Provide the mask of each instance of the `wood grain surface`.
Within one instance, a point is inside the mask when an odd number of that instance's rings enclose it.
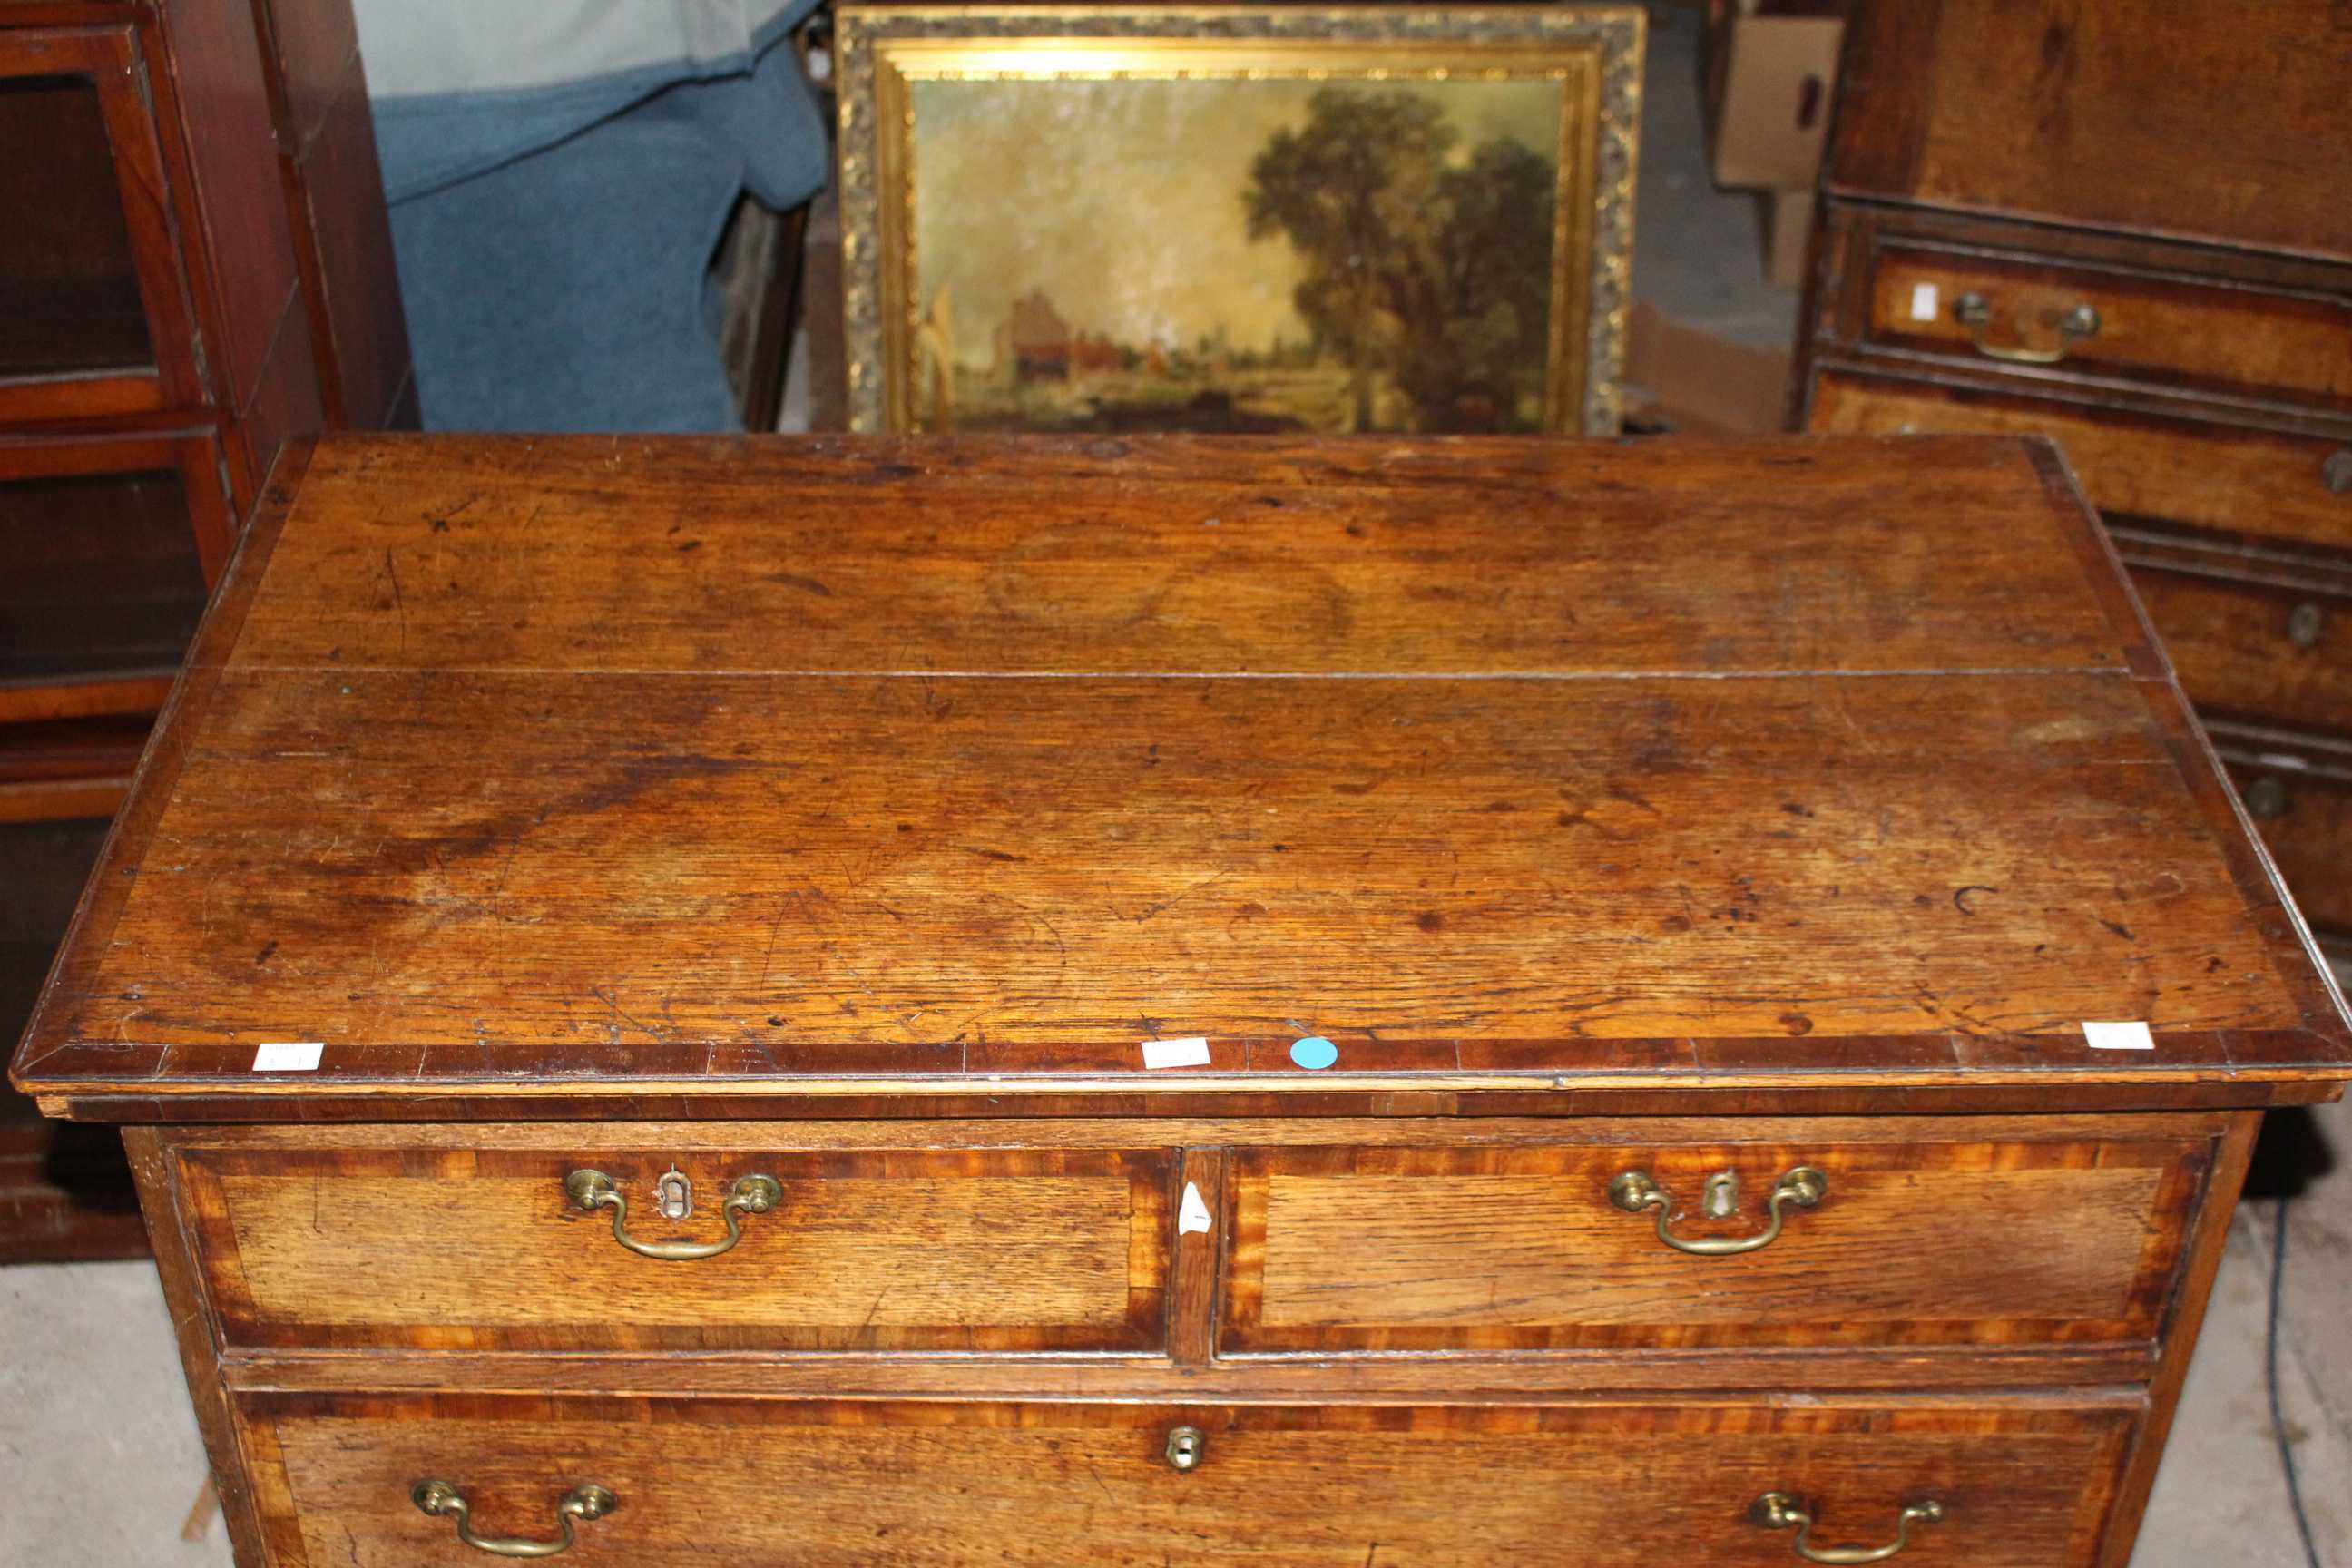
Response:
[[[2338,0],[2267,0],[2260,7],[2216,7],[2193,0],[2134,0],[2121,4],[2027,0],[1990,6],[1969,0],[1881,0],[1856,12],[1843,85],[1825,185],[1830,192],[2032,216],[2055,222],[2164,233],[2281,251],[2352,258],[2352,213],[2339,196],[2352,178],[2352,142],[2341,134],[2343,83],[2352,78],[2352,33]]]
[[[1105,1083],[1172,1092],[1212,1077],[1305,1089],[1349,1079],[1507,1087],[1518,1075],[1695,1068],[1962,1080],[1955,1040],[1995,1047],[2021,1072],[2341,1074],[2347,1031],[2185,721],[2110,556],[2046,450],[1987,440],[1619,447],[1593,443],[830,442],[330,438],[249,542],[19,1066],[30,1086],[303,1096],[359,1087],[600,1094],[690,1086]],[[2125,1061],[2081,1049],[2082,1019],[2146,1018],[2166,1048]],[[321,1041],[320,1068],[299,1079],[251,1072],[257,1042]],[[1139,1041],[1205,1036],[1208,1068],[1145,1072]],[[1339,1042],[1333,1073],[1301,1073],[1285,1047],[1307,1032]]]
[[[1870,275],[1869,342],[1955,356],[1962,363],[1981,368],[1990,364],[1979,347],[2063,352],[2048,374],[2121,375],[2221,394],[2342,405],[2352,398],[2352,299],[2281,288],[2273,289],[2061,259],[2028,258],[1892,243],[1874,251]],[[2078,306],[2096,311],[2097,330],[2087,336],[2062,338],[2056,324]],[[1984,297],[1992,319],[1980,327],[1959,321],[1956,302],[1968,292]],[[1923,284],[1932,289],[1933,308],[1923,321],[1916,310]]]
[[[2135,564],[2134,583],[2178,667],[2184,689],[2203,713],[2246,721],[2302,725],[2323,731],[2352,710],[2352,592],[2330,593],[2315,584],[2270,582]],[[2352,573],[2340,579],[2352,591]]]
[[[2023,386],[2011,393],[1827,370],[1817,374],[1812,387],[1813,428],[1847,434],[1937,434],[1969,430],[2047,436],[2058,441],[2080,475],[2087,498],[2103,510],[2342,550],[2352,545],[2352,498],[2331,491],[2322,471],[2333,453],[2347,447],[2346,433],[2307,435],[2197,416],[2167,417],[2042,397]]]
[[[228,663],[232,668],[866,673],[1506,675],[2095,668],[2121,667],[2139,628],[2114,624],[2084,583],[2084,520],[2042,485],[2022,446],[1969,442],[1732,444],[1465,441],[950,440],[903,444],[720,438],[437,437],[425,440],[330,438],[320,445]]]
[[[584,1480],[610,1488],[621,1506],[579,1530],[581,1560],[649,1565],[867,1563],[896,1564],[1247,1563],[1305,1568],[1571,1562],[1608,1568],[1675,1562],[1789,1562],[1790,1532],[1759,1527],[1748,1510],[1767,1489],[1797,1493],[1819,1514],[1819,1542],[1885,1544],[1903,1507],[1932,1498],[1948,1516],[1916,1539],[1918,1557],[2014,1568],[2085,1563],[2110,1500],[2133,1409],[2039,1402],[1793,1408],[1762,1401],[1484,1408],[1026,1405],[279,1396],[254,1396],[242,1405],[263,1517],[279,1564],[384,1566],[462,1559],[449,1521],[426,1518],[407,1497],[415,1480],[439,1477],[464,1492],[482,1531],[551,1537],[556,1500]],[[1199,1468],[1178,1474],[1161,1458],[1168,1430],[1182,1423],[1206,1435]]]
[[[204,1265],[231,1344],[277,1347],[570,1350],[1150,1350],[1163,1340],[1173,1154],[1056,1150],[812,1153],[749,1149],[716,1155],[646,1152],[608,1134],[568,1151],[540,1153],[467,1148],[290,1155],[222,1152],[190,1160],[182,1173],[205,1245]],[[614,1239],[611,1210],[584,1214],[566,1199],[564,1178],[580,1167],[604,1171],[630,1200],[628,1233],[643,1240],[709,1242],[725,1234],[717,1210],[738,1176],[757,1173],[777,1178],[782,1195],[772,1212],[745,1216],[740,1241],[713,1258],[664,1261],[636,1256]],[[692,1183],[694,1212],[672,1223],[654,1210],[654,1182],[674,1167]]]
[[[1397,1351],[2042,1342],[2151,1340],[2158,1329],[2210,1146],[2204,1142],[1949,1143],[1927,1122],[1912,1143],[1842,1147],[1834,1143],[1654,1144],[1631,1122],[1608,1144],[1534,1149],[1298,1148],[1240,1152],[1234,1182],[1223,1346],[1238,1352]],[[1686,1256],[1658,1239],[1653,1215],[1628,1215],[1610,1203],[1609,1182],[1627,1169],[1647,1173],[1672,1195],[1673,1234],[1687,1237],[1746,1238],[1763,1230],[1765,1198],[1782,1173],[1802,1165],[1822,1172],[1829,1190],[1818,1208],[1789,1210],[1780,1235],[1758,1251],[1725,1257]],[[1740,1183],[1735,1213],[1717,1219],[1699,1208],[1707,1177],[1726,1170]]]

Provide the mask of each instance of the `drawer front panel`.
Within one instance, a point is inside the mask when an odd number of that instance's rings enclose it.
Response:
[[[2338,731],[2352,726],[2352,602],[2330,595],[2134,565],[2134,583],[2192,701],[2203,711]]]
[[[1875,1143],[1610,1144],[1524,1148],[1302,1148],[1241,1152],[1228,1188],[1234,1230],[1219,1348],[1230,1353],[2044,1343],[2147,1341],[2156,1333],[2210,1146],[2201,1141],[1938,1142],[1924,1129],[1919,1142]],[[1750,1251],[1694,1255],[1661,1238],[1655,1207],[1629,1213],[1615,1201],[1618,1178],[1633,1172],[1662,1192],[1669,1236],[1688,1243],[1755,1241],[1766,1234],[1769,1195],[1789,1172],[1819,1173],[1818,1205],[1784,1204],[1780,1232]]]
[[[2019,363],[2246,395],[2269,394],[2320,403],[2352,401],[2352,302],[2337,298],[2278,293],[2036,259],[2000,258],[1888,243],[1874,258],[1868,334],[1873,342],[1981,365]]]
[[[187,1151],[181,1170],[228,1342],[252,1347],[399,1347],[525,1350],[770,1349],[822,1351],[1151,1350],[1163,1342],[1171,1153],[1093,1150],[692,1152],[606,1149],[568,1154],[513,1150]],[[584,1212],[567,1191],[567,1177],[583,1167],[604,1173],[627,1202],[626,1229],[634,1240],[707,1247],[725,1237],[720,1204],[746,1174],[775,1180],[773,1205],[740,1217],[740,1241],[719,1255],[684,1260],[642,1257],[615,1239],[611,1208]],[[691,1213],[672,1222],[656,1211],[656,1184],[675,1166],[691,1183]]]
[[[1769,1408],[1754,1405],[1244,1408],[732,1401],[271,1397],[245,1406],[257,1498],[278,1567],[396,1568],[488,1560],[458,1545],[453,1519],[425,1515],[411,1500],[417,1482],[437,1479],[466,1501],[468,1525],[486,1536],[553,1538],[557,1501],[583,1483],[604,1488],[616,1506],[576,1528],[569,1560],[647,1568],[710,1564],[1154,1564],[1215,1561],[1313,1568],[1572,1562],[1604,1568],[1677,1563],[1790,1563],[1793,1529],[1758,1521],[1757,1499],[1782,1492],[1819,1519],[1813,1545],[1888,1544],[1905,1509],[1935,1503],[1943,1518],[1914,1528],[1922,1560],[2021,1568],[2087,1563],[2135,1413],[2124,1406]],[[1178,1427],[1199,1433],[1194,1468],[1180,1472],[1166,1458]]]
[[[2317,544],[2352,547],[2352,489],[2335,490],[2331,475],[2352,486],[2352,436],[2325,439],[2206,422],[2106,412],[2078,405],[1825,371],[1816,375],[1808,429],[1828,433],[2042,433],[2058,440],[2093,503],[2103,510]]]
[[[2306,921],[2339,936],[2352,932],[2352,781],[2290,768],[2267,766],[2232,752],[2227,758],[2228,770]]]

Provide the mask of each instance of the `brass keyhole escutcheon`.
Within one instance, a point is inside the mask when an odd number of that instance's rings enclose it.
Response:
[[[1167,1463],[1178,1472],[1189,1472],[1197,1468],[1205,1456],[1206,1435],[1196,1426],[1180,1426],[1171,1430],[1167,1436],[1164,1452]]]
[[[1736,1173],[1725,1170],[1709,1176],[1705,1183],[1701,1208],[1707,1217],[1718,1219],[1727,1218],[1738,1213],[1738,1181]]]
[[[656,1183],[656,1207],[665,1218],[674,1221],[689,1217],[692,1207],[692,1191],[690,1180],[674,1166]]]

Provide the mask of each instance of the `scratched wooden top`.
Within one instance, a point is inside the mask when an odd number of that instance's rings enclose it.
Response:
[[[24,1086],[75,1114],[168,1117],[192,1095],[268,1116],[306,1097],[429,1099],[447,1116],[516,1114],[518,1098],[614,1096],[672,1109],[739,1096],[1052,1095],[1607,1089],[1633,1085],[2300,1082],[2345,1077],[2352,1038],[2060,464],[2044,445],[1993,438],[1676,443],[1196,441],[888,442],[341,437],[291,456],[225,588],[16,1065]],[[2083,1020],[2147,1020],[2153,1052],[2089,1051]],[[1144,1070],[1140,1041],[1206,1037],[1208,1068]],[[252,1071],[263,1042],[319,1042],[315,1071]],[[1286,1053],[1305,1035],[1335,1042],[1338,1065],[1307,1073]]]

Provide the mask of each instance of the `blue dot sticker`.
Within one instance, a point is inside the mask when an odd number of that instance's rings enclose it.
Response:
[[[1290,1059],[1299,1068],[1317,1070],[1331,1068],[1338,1059],[1338,1048],[1329,1039],[1320,1037],[1307,1037],[1295,1041],[1289,1049]]]

